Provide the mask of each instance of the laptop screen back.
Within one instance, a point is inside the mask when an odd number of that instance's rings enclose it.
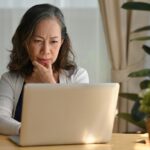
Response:
[[[65,144],[93,143],[103,143],[108,142],[111,138],[114,120],[116,109],[119,87],[118,83],[110,83],[108,84],[104,84],[90,85],[86,84],[70,85],[61,85],[39,84],[26,84],[24,90],[23,103],[22,122],[20,138],[20,145],[28,146],[31,145],[42,145]]]

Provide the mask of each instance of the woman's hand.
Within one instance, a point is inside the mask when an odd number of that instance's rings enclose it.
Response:
[[[28,78],[26,82],[29,83],[29,82],[32,83],[56,83],[56,81],[53,73],[52,66],[51,64],[46,64],[44,65],[46,66],[42,65],[36,61],[34,61],[33,64],[34,67],[32,75]]]

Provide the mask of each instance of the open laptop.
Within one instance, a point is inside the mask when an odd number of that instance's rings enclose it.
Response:
[[[118,83],[105,83],[103,84],[87,84],[67,85],[33,84],[26,84],[24,89],[23,102],[22,123],[21,127],[20,136],[11,136],[10,139],[16,143],[22,146],[45,145],[70,144],[98,143],[107,143],[111,139],[117,102],[118,97],[119,85]]]

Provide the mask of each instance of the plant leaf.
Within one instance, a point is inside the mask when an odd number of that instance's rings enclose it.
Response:
[[[133,93],[119,93],[119,96],[125,98],[130,99],[128,100],[136,101],[142,99],[137,95],[139,94]]]
[[[139,28],[134,30],[134,31],[131,32],[134,33],[145,31],[150,30],[150,26],[146,26]]]
[[[140,83],[140,87],[141,89],[145,89],[150,87],[150,80],[145,80]]]
[[[131,73],[127,76],[132,77],[143,77],[150,76],[150,69],[144,69],[134,72]]]
[[[118,116],[119,117],[137,126],[145,130],[146,130],[145,124],[144,120],[139,121],[135,121],[132,117],[131,114],[127,113],[119,113]]]
[[[146,36],[142,37],[139,37],[131,39],[129,40],[132,41],[143,41],[150,40],[150,36]]]
[[[149,3],[141,2],[126,2],[128,3],[124,3],[122,6],[122,8],[130,10],[137,10],[146,11],[150,11],[150,4]]]
[[[142,47],[146,53],[150,55],[150,47],[149,47],[145,45],[142,46]]]

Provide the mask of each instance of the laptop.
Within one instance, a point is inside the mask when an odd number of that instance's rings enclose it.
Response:
[[[78,84],[62,85],[58,84],[54,85],[48,84],[26,84],[24,88],[23,102],[22,119],[21,131],[19,136],[11,136],[10,139],[14,142],[21,146],[28,146],[47,145],[70,144],[100,143],[108,143],[111,139],[117,103],[119,87],[119,83],[105,83],[103,84]]]

